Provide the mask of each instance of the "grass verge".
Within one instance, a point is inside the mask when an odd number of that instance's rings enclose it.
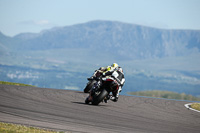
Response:
[[[191,103],[191,108],[195,109],[200,111],[200,103],[193,103],[192,105]]]
[[[4,81],[0,81],[0,84],[12,85],[23,86],[29,86],[36,87],[32,85],[30,85],[19,83],[8,82]]]
[[[143,96],[152,97],[161,98],[172,99],[185,100],[196,101],[200,101],[200,98],[192,96],[193,95],[188,95],[184,93],[178,93],[167,91],[154,90],[150,91],[145,91],[131,92],[127,93],[131,95]]]
[[[42,129],[33,127],[29,127],[21,125],[6,123],[0,122],[0,132],[3,133],[65,133],[63,132],[59,132],[51,130]]]

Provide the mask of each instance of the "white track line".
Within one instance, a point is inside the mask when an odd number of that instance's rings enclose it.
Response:
[[[189,109],[197,112],[200,112],[199,110],[194,109],[189,106],[194,103],[187,103],[189,104],[185,104],[184,106]]]

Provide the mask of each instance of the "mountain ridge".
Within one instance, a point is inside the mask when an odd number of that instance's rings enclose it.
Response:
[[[111,54],[117,54],[126,58],[134,59],[155,58],[160,58],[168,56],[180,56],[197,51],[196,49],[200,50],[200,30],[171,30],[161,29],[143,26],[132,24],[123,23],[114,21],[90,21],[90,22],[69,26],[53,28],[48,30],[43,31],[39,33],[22,33],[10,38],[9,43],[14,49],[19,50],[25,50],[32,51],[54,49],[87,48],[85,49],[97,50],[101,49],[104,52],[111,52]]]

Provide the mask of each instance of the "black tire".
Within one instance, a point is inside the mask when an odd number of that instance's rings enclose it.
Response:
[[[85,101],[86,104],[89,104],[88,96]]]
[[[99,95],[95,97],[93,97],[92,105],[93,103],[93,105],[97,105],[101,102],[102,102],[105,97],[109,94],[104,88]]]
[[[96,82],[96,80],[93,80],[89,82],[89,85],[88,83],[84,90],[84,93],[89,93],[91,89]]]

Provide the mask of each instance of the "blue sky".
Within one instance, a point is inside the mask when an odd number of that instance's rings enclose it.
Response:
[[[0,0],[0,31],[6,35],[11,36],[24,32],[40,32],[41,30],[48,29],[55,27],[67,26],[76,24],[83,23],[94,20],[105,20],[118,21],[128,23],[137,24],[159,28],[172,29],[189,29],[200,30],[200,0]]]

